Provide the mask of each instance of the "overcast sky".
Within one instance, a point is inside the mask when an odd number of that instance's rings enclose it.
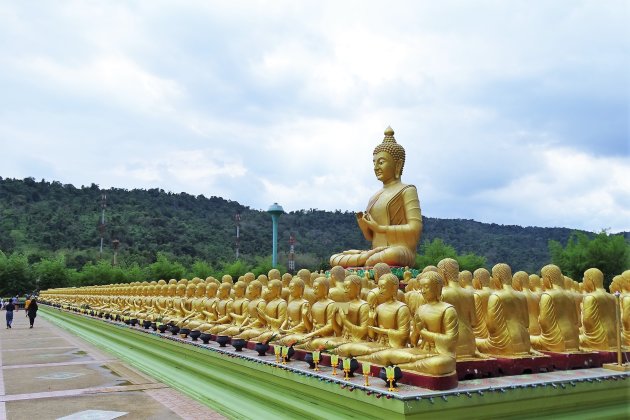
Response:
[[[143,1],[0,1],[0,177],[52,179],[78,186],[96,183],[102,187],[147,188],[223,197],[260,210],[277,201],[286,209],[364,210],[370,195],[380,187],[371,168],[371,154],[389,124],[408,153],[402,181],[418,186],[423,215],[529,226],[558,226],[591,230],[630,231],[630,22],[629,1],[380,1]]]

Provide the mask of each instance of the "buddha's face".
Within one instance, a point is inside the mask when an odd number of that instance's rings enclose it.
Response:
[[[345,294],[349,299],[353,299],[357,296],[360,291],[360,287],[359,287],[353,282],[349,280],[345,280],[343,285]]]
[[[441,294],[441,290],[439,290],[439,285],[426,278],[422,278],[420,281],[420,290],[422,295],[426,302],[437,302],[440,294]]]
[[[393,291],[394,286],[384,279],[380,279],[378,284],[379,292],[379,293],[383,299],[387,300],[391,298],[392,298],[394,294]]]
[[[216,297],[217,291],[218,288],[215,286],[208,286],[206,291],[206,295],[209,299],[210,298]]]
[[[219,288],[219,295],[221,299],[225,299],[229,296],[231,288],[229,284],[225,284]]]
[[[237,297],[241,297],[244,296],[245,290],[245,288],[243,284],[239,284],[234,287],[235,296]]]
[[[378,180],[384,183],[392,180],[396,178],[396,163],[392,156],[388,152],[382,151],[373,156],[374,172]]]
[[[323,298],[327,293],[326,287],[323,285],[321,281],[317,280],[316,280],[313,285],[313,289],[315,296],[319,299]]]
[[[289,285],[289,288],[290,296],[294,298],[298,298],[302,296],[303,292],[302,288],[298,285],[296,281],[291,281]]]

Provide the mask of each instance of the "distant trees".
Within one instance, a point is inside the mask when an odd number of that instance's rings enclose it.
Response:
[[[486,265],[486,258],[482,256],[472,253],[468,253],[459,255],[453,246],[448,245],[441,239],[435,239],[431,241],[424,242],[420,247],[420,251],[416,257],[416,268],[421,270],[428,265],[436,265],[441,260],[445,258],[452,258],[458,261],[461,270],[466,270],[473,271]]]
[[[609,234],[603,231],[591,238],[582,232],[573,232],[565,246],[554,240],[549,241],[549,247],[553,263],[559,266],[566,275],[581,282],[584,271],[590,268],[598,268],[604,273],[606,288],[610,283],[613,277],[630,267],[630,246],[622,234]]]

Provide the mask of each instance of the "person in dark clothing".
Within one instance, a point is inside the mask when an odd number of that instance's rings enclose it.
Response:
[[[5,306],[6,314],[6,319],[7,329],[10,329],[13,319],[13,311],[15,310],[15,306],[12,301],[8,301],[10,302]]]
[[[34,296],[29,305],[27,313],[30,321],[30,328],[33,328],[34,322],[36,315],[38,309],[37,300]]]

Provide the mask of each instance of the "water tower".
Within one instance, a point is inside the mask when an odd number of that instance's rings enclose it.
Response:
[[[272,243],[273,241],[272,248],[272,266],[274,269],[277,265],[277,242],[278,244],[277,233],[278,219],[280,215],[284,213],[283,207],[277,204],[279,203],[275,203],[268,208],[268,213],[270,213],[272,218],[273,232]]]

